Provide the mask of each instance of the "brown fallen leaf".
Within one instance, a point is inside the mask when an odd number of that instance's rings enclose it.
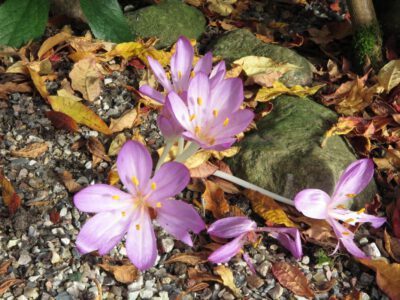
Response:
[[[400,282],[400,264],[396,263],[389,264],[386,260],[380,259],[376,260],[368,259],[358,259],[363,264],[376,272],[376,280],[377,284],[380,288],[390,299],[395,300],[400,300],[400,288],[399,290]]]
[[[305,223],[310,227],[307,229],[302,231],[303,236],[305,237],[306,241],[322,246],[327,247],[334,247],[337,243],[337,239],[335,235],[331,226],[325,220],[321,220],[309,218],[304,216],[293,218],[293,220],[298,223]]]
[[[240,289],[237,288],[235,284],[233,274],[231,270],[227,267],[223,265],[220,265],[214,268],[214,272],[218,274],[221,278],[223,282],[223,284],[227,287],[233,292],[236,297],[241,298],[241,296]]]
[[[390,236],[386,229],[384,231],[384,242],[386,251],[388,252],[391,258],[397,262],[400,262],[400,239]]]
[[[0,168],[0,186],[2,190],[2,196],[4,204],[7,206],[10,214],[13,215],[21,205],[21,200],[20,196],[16,193],[13,186],[9,180],[5,177],[2,170]]]
[[[89,151],[93,156],[93,160],[94,162],[96,157],[99,158],[99,161],[106,160],[104,161],[110,162],[111,160],[107,155],[105,151],[105,149],[102,143],[95,137],[89,137],[86,144]]]
[[[113,134],[109,128],[101,118],[86,106],[79,102],[67,97],[53,96],[49,96],[48,99],[51,105],[53,110],[57,112],[61,112],[67,115],[73,119],[79,124],[85,125],[88,127],[108,135]]]
[[[111,119],[110,126],[110,130],[114,133],[119,132],[125,129],[129,129],[133,127],[134,123],[137,118],[138,114],[136,108],[134,108],[122,115],[120,118],[116,119]]]
[[[286,262],[282,261],[281,262],[277,262],[272,265],[272,272],[274,276],[279,282],[283,286],[292,291],[296,295],[310,298],[314,297],[314,293],[311,289],[308,281],[304,274],[300,270],[299,268]]]
[[[60,214],[56,208],[54,208],[50,211],[49,215],[50,217],[50,221],[54,224],[58,224],[60,221]]]
[[[109,156],[116,156],[120,150],[122,146],[126,141],[127,139],[124,133],[121,133],[117,135],[112,141],[109,148],[108,153]]]
[[[81,92],[83,98],[89,101],[93,101],[100,95],[101,89],[101,78],[102,76],[96,65],[96,60],[93,58],[86,58],[80,60],[74,64],[73,68],[70,73],[69,76],[71,80],[71,85],[74,90]]]
[[[177,262],[184,263],[190,265],[195,266],[199,264],[207,262],[207,259],[210,253],[211,252],[199,252],[195,253],[179,253],[174,255],[166,261],[165,260],[164,264],[176,263]]]
[[[4,281],[0,282],[0,295],[3,295],[9,288],[13,286],[21,283],[24,282],[23,280],[14,278],[9,278],[11,279],[2,280]]]
[[[59,175],[65,186],[70,193],[75,193],[82,189],[82,186],[78,183],[75,180],[70,172],[66,170],[60,172]]]
[[[224,191],[216,184],[212,181],[206,180],[205,183],[205,190],[202,196],[205,202],[204,207],[205,209],[211,211],[214,217],[214,218],[218,219],[222,218],[228,214],[230,210],[229,204],[224,195]]]
[[[113,185],[113,186],[117,184],[120,180],[118,173],[116,170],[110,170],[109,174],[108,172],[107,182],[109,185]]]
[[[297,225],[290,220],[280,205],[271,198],[252,190],[245,190],[244,195],[249,199],[254,212],[255,212],[263,218],[264,218],[267,223],[274,224],[279,224],[284,225],[287,227],[297,227]]]
[[[107,259],[103,259],[103,263],[98,265],[100,267],[106,271],[112,273],[115,279],[120,282],[124,284],[129,284],[133,282],[138,279],[139,275],[139,272],[137,268],[132,264],[128,261],[124,261],[122,265],[118,265],[110,264],[110,260],[106,258]]]
[[[46,142],[42,143],[37,142],[39,143],[33,143],[19,150],[15,150],[11,151],[11,155],[14,156],[19,157],[34,158],[38,157],[43,154],[48,150],[48,146]]]
[[[192,178],[206,178],[211,175],[215,173],[218,169],[219,168],[207,160],[206,162],[204,162],[200,165],[194,168],[189,169],[191,177]]]
[[[212,282],[223,283],[220,276],[213,275],[208,273],[207,272],[198,270],[194,268],[189,268],[188,271],[188,278],[197,282],[207,282],[211,281]]]
[[[7,260],[3,262],[0,265],[0,275],[3,275],[7,273],[8,271],[8,269],[12,262],[11,260]]]
[[[47,118],[51,121],[53,126],[58,129],[63,129],[67,130],[71,132],[78,132],[79,128],[77,124],[74,119],[63,113],[54,111],[48,111],[45,113]]]
[[[39,59],[41,59],[44,54],[45,54],[55,46],[68,40],[71,36],[71,34],[63,31],[50,37],[43,42],[37,54]]]
[[[9,81],[2,84],[0,84],[0,99],[7,100],[8,100],[8,94],[17,92],[22,93],[28,93],[32,91],[32,89],[30,85],[29,84],[25,82],[21,83],[17,83]]]

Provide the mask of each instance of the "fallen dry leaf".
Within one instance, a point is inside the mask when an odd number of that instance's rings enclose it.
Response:
[[[16,193],[13,186],[9,180],[5,177],[2,170],[0,170],[0,186],[2,190],[2,196],[4,204],[7,206],[10,214],[13,215],[21,205],[21,200],[20,196]]]
[[[335,235],[331,226],[325,220],[321,220],[309,218],[304,216],[301,216],[296,218],[292,218],[298,223],[305,223],[310,227],[307,229],[302,231],[303,236],[305,237],[306,241],[310,242],[326,247],[334,247],[337,243],[337,239]]]
[[[2,280],[4,281],[0,282],[0,295],[3,295],[9,288],[13,286],[21,283],[24,282],[23,280],[14,278],[9,278],[11,279]]]
[[[118,183],[120,179],[117,171],[115,170],[110,170],[109,174],[108,172],[107,182],[109,185],[113,185],[113,186],[117,184]]]
[[[41,59],[44,54],[45,54],[55,46],[68,40],[71,36],[71,34],[63,31],[50,37],[43,42],[38,52],[38,58]]]
[[[38,157],[43,154],[48,150],[48,144],[44,142],[43,143],[37,142],[39,143],[33,143],[21,149],[12,151],[9,153],[13,156],[19,157],[34,158]]]
[[[209,10],[222,16],[226,16],[230,15],[233,11],[234,9],[232,5],[233,4],[237,2],[237,0],[207,0]]]
[[[59,211],[55,208],[53,208],[50,212],[49,214],[50,220],[53,224],[58,224],[60,221],[60,215]]]
[[[0,99],[8,100],[8,96],[9,94],[18,92],[21,93],[28,93],[32,91],[32,90],[31,86],[27,83],[25,82],[21,83],[17,83],[9,81],[2,84],[0,84]]]
[[[8,269],[12,262],[11,260],[7,260],[3,262],[2,262],[0,266],[0,275],[3,275],[7,273],[8,271]]]
[[[272,268],[272,272],[274,276],[279,282],[283,286],[292,291],[296,295],[310,298],[314,297],[314,293],[311,289],[308,281],[304,274],[300,270],[299,268],[286,262],[283,261],[279,262],[273,263]]]
[[[109,128],[100,117],[87,107],[81,103],[67,97],[53,96],[49,96],[48,99],[52,107],[55,111],[64,113],[73,119],[79,124],[87,125],[88,127],[108,135],[113,134]]]
[[[177,262],[184,263],[190,265],[195,266],[199,264],[207,262],[207,259],[210,253],[208,252],[200,252],[196,253],[179,253],[174,255],[166,261],[165,260],[164,264],[176,263]]]
[[[63,171],[59,173],[59,177],[60,176],[62,181],[67,189],[70,193],[75,193],[82,189],[82,186],[78,183],[75,180],[70,172],[66,170]]]
[[[117,281],[122,283],[125,284],[129,284],[137,280],[139,276],[139,272],[137,268],[132,264],[128,261],[125,261],[126,264],[120,265],[114,265],[109,263],[111,262],[107,259],[103,259],[103,263],[98,265],[99,266],[106,271],[112,273],[114,277]]]
[[[223,284],[227,287],[233,292],[236,297],[241,298],[241,296],[240,289],[239,289],[236,287],[232,271],[227,267],[223,265],[220,265],[214,268],[214,272],[218,274],[221,278],[223,282]]]
[[[136,108],[130,110],[117,119],[111,119],[110,126],[110,130],[114,133],[119,132],[125,129],[129,129],[133,127],[134,123],[137,118],[138,114]]]
[[[400,239],[390,236],[385,227],[384,234],[384,242],[386,251],[388,252],[391,258],[397,262],[400,262]]]
[[[378,81],[380,85],[384,88],[387,93],[389,92],[400,83],[400,60],[396,59],[398,60],[392,60],[382,67],[379,72],[377,76]]]
[[[206,180],[205,183],[205,190],[202,196],[204,200],[204,209],[211,211],[215,219],[219,219],[225,217],[230,211],[230,206],[224,195],[224,191],[216,184],[212,181]]]
[[[45,84],[45,80],[39,74],[39,73],[33,65],[29,64],[27,67],[32,80],[37,90],[42,97],[42,98],[47,99],[47,98],[49,95]]]
[[[103,145],[100,141],[100,140],[95,137],[89,137],[86,144],[89,151],[94,157],[98,157],[100,160],[104,160],[110,162],[111,160],[107,155],[105,152],[105,149]]]
[[[213,275],[208,273],[207,272],[198,270],[194,268],[189,268],[188,271],[188,278],[197,282],[205,282],[210,281],[220,283],[222,284],[223,283],[220,276]]]
[[[377,284],[380,288],[390,299],[395,300],[400,300],[400,288],[399,290],[400,282],[400,264],[396,263],[389,264],[386,260],[380,259],[376,260],[368,259],[358,259],[361,263],[370,268],[376,272],[376,280]]]
[[[188,171],[190,171],[191,178],[206,178],[211,175],[215,173],[218,169],[218,167],[208,161],[204,162],[200,165],[198,167],[192,168]]]
[[[93,101],[100,95],[101,89],[101,74],[96,65],[96,60],[92,58],[85,58],[75,63],[69,75],[71,79],[71,85],[74,90],[81,92],[83,98],[89,101]]]
[[[259,102],[264,102],[272,100],[281,95],[284,94],[292,95],[300,97],[305,97],[310,95],[314,95],[320,88],[325,85],[318,85],[311,87],[303,87],[298,85],[288,88],[282,82],[277,81],[273,83],[271,88],[264,87],[259,90],[256,95],[255,100]]]
[[[113,156],[117,155],[120,150],[122,146],[126,141],[127,139],[124,133],[121,133],[117,135],[112,141],[109,148],[108,153],[109,156]]]
[[[46,112],[45,113],[47,118],[51,121],[53,126],[58,129],[63,129],[67,130],[71,132],[78,132],[79,130],[78,124],[69,116],[61,112],[52,111],[48,111]]]

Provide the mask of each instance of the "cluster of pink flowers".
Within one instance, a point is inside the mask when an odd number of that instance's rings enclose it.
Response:
[[[190,246],[193,245],[190,232],[197,234],[206,228],[202,218],[192,206],[174,198],[188,185],[190,178],[189,170],[179,162],[164,163],[153,175],[153,161],[147,149],[140,142],[128,141],[121,149],[117,158],[117,168],[120,179],[126,191],[104,184],[92,185],[75,194],[74,199],[75,206],[82,211],[96,214],[85,223],[77,238],[76,244],[81,253],[88,253],[97,250],[102,256],[112,250],[126,235],[126,246],[128,257],[138,269],[145,270],[153,266],[157,257],[157,244],[153,224],[153,219],[170,234]],[[212,69],[212,55],[208,52],[192,69],[194,50],[187,38],[181,37],[176,44],[176,52],[171,59],[171,81],[162,67],[157,61],[149,57],[149,64],[164,91],[160,92],[146,85],[140,88],[140,92],[165,105],[158,119],[158,124],[167,142],[173,142],[182,137],[204,149],[222,150],[231,146],[236,140],[235,136],[247,128],[253,118],[253,112],[240,108],[244,100],[242,81],[237,78],[224,79],[226,71],[223,60]],[[339,240],[349,252],[358,257],[364,257],[363,252],[354,244],[354,234],[344,224],[354,225],[356,223],[371,222],[374,227],[382,226],[386,219],[368,215],[362,211],[352,212],[344,208],[343,204],[364,189],[373,176],[373,164],[370,160],[364,159],[351,164],[342,176],[332,197],[322,191],[314,189],[307,189],[296,195],[294,202],[297,209],[312,218],[325,219],[331,224]],[[231,217],[218,220],[209,226],[207,231],[210,235],[232,240],[212,253],[208,260],[215,263],[224,263],[240,252],[244,244],[257,242],[260,232],[268,232],[270,236],[274,237],[298,259],[302,256],[300,232],[297,228],[257,227],[255,222],[245,217]],[[246,253],[243,257],[253,269]]]

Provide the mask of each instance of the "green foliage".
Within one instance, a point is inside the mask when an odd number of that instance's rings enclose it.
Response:
[[[15,47],[18,47],[30,40],[30,39],[38,37],[42,35],[45,29],[46,23],[48,18],[49,4],[49,0],[8,0],[0,6],[0,45],[7,45]]]
[[[332,259],[326,254],[324,250],[320,248],[320,249],[317,250],[315,254],[314,254],[317,260],[317,264],[320,265],[326,265],[324,264],[332,265],[333,263]]]
[[[123,42],[132,40],[132,35],[117,0],[80,0],[81,7],[84,14],[87,18],[91,29],[96,38],[107,40],[114,42]]]
[[[371,63],[374,68],[379,68],[381,65],[383,60],[382,55],[382,43],[379,25],[375,24],[376,25],[362,27],[357,30],[354,35],[354,46],[357,57],[358,63],[362,66],[365,62],[366,57],[371,60]]]

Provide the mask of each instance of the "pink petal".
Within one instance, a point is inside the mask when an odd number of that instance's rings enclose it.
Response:
[[[218,122],[223,122],[225,118],[233,112],[237,111],[240,107],[243,102],[244,98],[243,91],[243,84],[241,79],[237,78],[228,78],[218,83],[218,85],[213,88],[211,92],[211,111],[216,110],[218,111]]]
[[[301,241],[300,233],[298,229],[294,228],[281,228],[266,227],[262,228],[259,228],[260,231],[266,231],[270,232],[270,235],[279,240],[279,241],[285,248],[289,250],[296,259],[300,259],[303,255]]]
[[[236,138],[227,138],[223,137],[225,138],[217,138],[213,144],[211,145],[207,144],[207,145],[202,146],[203,149],[210,150],[222,151],[227,149],[231,147],[236,141]]]
[[[207,75],[210,74],[212,67],[212,54],[211,52],[207,52],[197,63],[193,70],[194,74],[201,72]]]
[[[154,176],[151,180],[151,185],[153,185],[153,189],[150,193],[148,197],[148,201],[152,203],[172,197],[176,196],[178,194],[186,187],[190,180],[190,173],[188,169],[184,164],[176,162],[167,162],[162,165],[160,169],[156,172]]]
[[[306,216],[311,218],[320,219],[326,219],[328,215],[328,206],[331,200],[328,194],[321,190],[317,189],[305,189],[297,194],[294,199],[295,207]]]
[[[126,243],[127,254],[130,260],[139,270],[143,271],[148,269],[154,266],[157,256],[157,250],[156,239],[151,219],[148,212],[146,208],[139,208],[134,212],[135,214],[134,221],[132,221],[127,234]]]
[[[166,102],[160,114],[157,119],[157,123],[160,130],[163,136],[166,140],[172,140],[177,138],[180,137],[184,129],[176,119],[173,113],[170,105],[170,101],[166,101]]]
[[[250,270],[253,274],[256,274],[256,270],[249,255],[247,254],[249,253],[244,252],[243,255],[243,259],[247,264]]]
[[[210,94],[210,86],[208,77],[203,73],[198,73],[191,81],[188,90],[188,97],[187,101],[190,115],[195,116],[195,118],[192,123],[201,126],[203,126],[208,117],[208,112],[210,108],[209,98]]]
[[[255,222],[246,217],[228,217],[218,220],[210,225],[207,231],[210,235],[222,238],[233,238],[248,232],[253,231],[258,227]]]
[[[245,233],[241,235],[240,235],[228,243],[222,246],[213,252],[211,254],[208,258],[209,261],[215,263],[223,263],[227,262],[241,250],[245,242],[245,237],[246,233]]]
[[[145,146],[138,142],[134,141],[127,141],[122,147],[118,155],[117,160],[117,168],[119,176],[121,180],[125,187],[131,194],[136,195],[138,189],[143,190],[148,184],[149,179],[151,175],[152,169],[152,160],[150,155]],[[134,181],[139,184],[137,187],[134,182]]]
[[[83,254],[98,250],[101,256],[107,253],[119,243],[125,234],[128,228],[130,222],[130,218],[126,216],[122,216],[120,211],[113,211],[111,212],[102,212],[97,214],[86,222],[77,236],[76,245],[80,252]]]
[[[375,228],[377,228],[381,226],[386,222],[386,218],[382,217],[379,217],[363,213],[362,211],[356,212],[351,211],[346,209],[332,209],[329,213],[331,217],[349,224],[354,226],[357,223],[362,223],[369,222]]]
[[[220,119],[220,123],[211,130],[216,135],[214,135],[216,139],[227,137],[232,137],[244,131],[250,124],[254,117],[254,113],[247,109],[239,110],[227,116],[228,124],[224,126],[224,121]]]
[[[99,212],[117,210],[122,210],[132,206],[132,195],[128,194],[112,186],[104,184],[96,184],[87,187],[80,191],[74,195],[74,203],[77,208],[82,211],[87,212]]]
[[[187,129],[192,127],[189,120],[190,119],[188,109],[186,105],[180,97],[174,92],[170,92],[168,95],[167,100],[169,103],[171,110],[175,118],[183,128]]]
[[[176,200],[165,200],[161,202],[161,208],[156,208],[157,216],[157,220],[162,227],[169,233],[175,237],[175,238],[184,242],[190,246],[193,246],[192,241],[190,236],[189,231],[193,231],[194,233],[198,233],[204,229],[205,229],[205,225],[202,219],[192,205],[190,205],[182,201]]]
[[[172,80],[174,84],[175,90],[179,93],[182,91],[187,90],[187,88],[190,76],[192,65],[194,53],[193,47],[188,39],[182,36],[178,40],[176,44],[176,53],[172,56],[170,66],[171,64],[171,70]]]
[[[368,159],[360,159],[350,164],[341,176],[333,194],[332,198],[333,200],[332,205],[339,205],[346,202],[362,191],[369,183],[373,177],[374,171],[374,165],[372,160]]]
[[[212,88],[213,88],[223,80],[225,76],[226,72],[226,68],[225,61],[222,60],[213,68],[209,76],[211,83]]]
[[[165,95],[162,94],[148,85],[144,85],[139,88],[139,92],[148,97],[152,98],[152,99],[161,103],[164,104],[165,100]]]
[[[166,74],[165,71],[161,65],[158,61],[149,56],[147,58],[150,66],[154,74],[157,79],[167,92],[173,90],[171,83]]]

